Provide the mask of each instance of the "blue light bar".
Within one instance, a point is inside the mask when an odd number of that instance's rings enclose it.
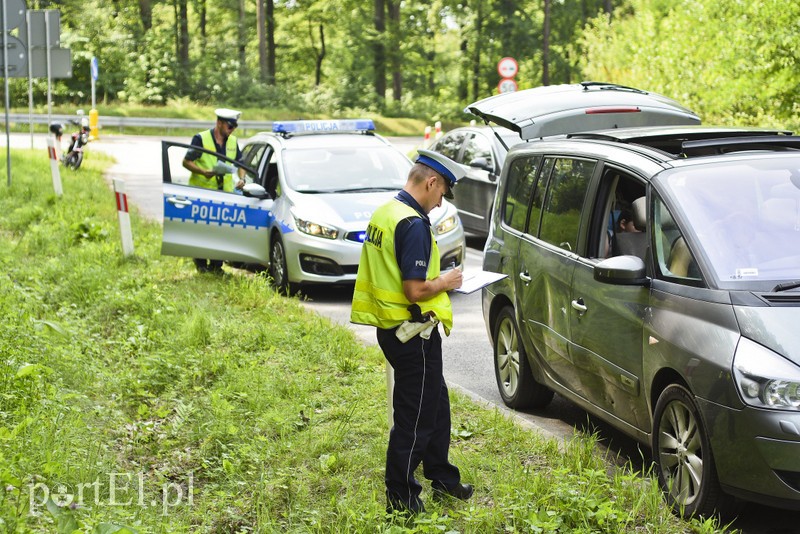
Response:
[[[302,133],[325,132],[349,132],[372,131],[376,130],[372,119],[354,119],[352,120],[314,120],[292,121],[277,121],[273,122],[273,132],[278,133]]]

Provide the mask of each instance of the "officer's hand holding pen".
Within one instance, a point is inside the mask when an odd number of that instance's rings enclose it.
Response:
[[[454,263],[451,269],[441,274],[440,277],[445,283],[447,291],[461,287],[463,280],[463,276],[461,268],[455,267]]]

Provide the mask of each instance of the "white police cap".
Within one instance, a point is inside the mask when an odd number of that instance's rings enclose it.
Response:
[[[227,121],[237,122],[242,114],[241,111],[234,110],[226,108],[219,108],[215,110],[216,116],[220,119]]]
[[[420,149],[415,162],[424,164],[438,173],[445,179],[448,186],[448,191],[444,194],[445,198],[454,199],[452,188],[457,184],[457,181],[465,176],[465,172],[461,166],[449,158],[441,154],[432,151]]]

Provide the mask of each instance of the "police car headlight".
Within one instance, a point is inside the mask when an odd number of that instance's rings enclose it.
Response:
[[[295,216],[294,219],[298,230],[306,234],[327,239],[336,239],[339,233],[337,229],[327,226],[302,219]]]
[[[457,217],[455,214],[444,219],[435,225],[435,233],[438,235],[442,235],[454,230],[458,225]]]
[[[736,350],[733,365],[733,369],[735,382],[744,402],[749,405],[760,408],[780,410],[800,411],[800,368],[771,350],[746,338],[741,338]]]

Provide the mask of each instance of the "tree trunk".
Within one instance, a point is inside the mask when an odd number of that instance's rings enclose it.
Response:
[[[309,35],[313,52],[314,50],[315,60],[315,86],[319,86],[321,82],[322,68],[322,63],[326,53],[324,33],[324,27],[322,23],[319,24],[319,29],[320,45],[319,49],[314,45],[313,25],[311,20],[309,20]]]
[[[276,79],[276,55],[275,32],[274,5],[274,0],[266,0],[266,14],[267,36],[267,83],[270,85],[275,85]]]
[[[544,0],[544,17],[542,39],[542,85],[546,86],[550,84],[549,63],[550,50],[549,46],[550,36],[551,10],[551,0]]]
[[[266,27],[266,19],[265,4],[264,0],[256,0],[257,12],[257,26],[259,69],[259,78],[261,82],[266,82],[268,79],[268,63],[267,50]]]
[[[612,0],[605,0],[604,4],[605,10],[605,11],[609,16],[609,18],[612,14],[613,10]]]
[[[394,101],[399,102],[402,96],[402,66],[400,44],[402,41],[400,34],[400,0],[387,0],[389,17],[391,51],[390,62],[392,77],[392,83],[393,97]]]
[[[475,21],[475,36],[473,40],[474,44],[472,63],[472,86],[473,100],[477,100],[482,97],[480,93],[481,67],[481,44],[483,41],[483,2],[482,0],[477,3],[477,11]]]
[[[374,25],[376,33],[373,48],[374,84],[374,88],[380,102],[385,101],[386,85],[386,54],[384,40],[386,35],[385,6],[384,0],[374,0]]]
[[[246,53],[247,33],[245,0],[239,0],[239,13],[238,36],[239,75],[240,80],[243,80],[247,75]]]
[[[198,7],[197,9],[199,17],[199,21],[200,35],[204,44],[207,36],[207,17],[206,0],[198,0]]]
[[[187,0],[176,0],[177,3],[176,8],[177,18],[176,22],[177,28],[177,44],[178,74],[176,79],[178,92],[181,95],[187,95],[189,91],[190,68],[189,57],[189,41]]]
[[[145,33],[152,28],[152,8],[150,0],[138,0],[140,16],[141,21],[143,29]]]

